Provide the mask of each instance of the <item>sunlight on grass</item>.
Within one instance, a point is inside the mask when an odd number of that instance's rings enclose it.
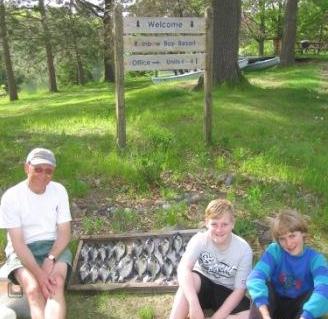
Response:
[[[270,70],[263,75],[263,72],[258,72],[250,73],[248,76],[249,81],[254,85],[259,86],[263,88],[277,88],[281,87],[288,88],[295,88],[302,87],[308,89],[313,88],[317,88],[320,83],[320,76],[318,75],[319,65],[308,65],[301,68],[286,68],[288,69],[277,68]]]
[[[20,100],[12,104],[0,98],[0,145],[1,157],[0,185],[6,187],[21,179],[23,175],[21,165],[26,153],[34,146],[41,145],[54,149],[60,164],[55,176],[69,188],[71,196],[83,197],[93,192],[93,179],[98,179],[102,187],[107,188],[112,183],[123,185],[136,196],[154,187],[162,187],[161,173],[168,171],[179,181],[186,176],[210,172],[214,175],[229,171],[236,174],[236,188],[229,191],[230,196],[238,198],[237,191],[239,180],[242,185],[244,176],[249,176],[266,185],[256,191],[253,183],[244,185],[248,200],[244,204],[253,211],[258,204],[261,208],[270,199],[265,195],[256,197],[257,192],[273,192],[279,183],[286,186],[292,199],[288,202],[280,193],[272,196],[272,206],[297,202],[295,187],[300,187],[328,197],[328,184],[326,170],[328,158],[326,144],[328,133],[328,98],[324,81],[320,74],[321,64],[298,65],[287,69],[278,68],[259,72],[245,73],[250,83],[233,89],[226,86],[213,90],[213,146],[205,147],[203,140],[203,92],[194,92],[179,83],[152,84],[149,78],[128,76],[125,84],[127,145],[123,151],[116,148],[116,117],[113,85],[99,84],[67,88],[55,95],[44,92],[20,95]]]
[[[238,103],[233,104],[227,103],[222,107],[228,111],[229,113],[229,110],[233,110],[231,113],[232,116],[238,117],[242,116],[243,113],[249,116],[249,118],[253,118],[256,117],[258,122],[262,119],[274,121],[281,125],[285,125],[288,123],[288,119],[282,115],[276,113],[274,110],[271,112],[265,109],[262,109],[257,106],[253,106],[250,104],[246,107],[242,104],[236,104]]]
[[[262,154],[256,156],[252,156],[243,162],[240,168],[240,172],[250,174],[259,177],[268,181],[272,181],[273,180],[281,182],[289,182],[293,183],[300,182],[296,178],[298,175],[296,170],[290,167],[285,164],[281,163],[273,163],[272,158],[269,156]]]

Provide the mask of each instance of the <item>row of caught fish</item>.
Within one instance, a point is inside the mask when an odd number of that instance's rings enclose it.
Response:
[[[80,252],[80,257],[83,262],[96,261],[100,261],[104,262],[114,256],[117,261],[121,260],[126,255],[130,255],[133,257],[137,258],[143,254],[150,256],[155,253],[160,254],[164,257],[171,251],[173,251],[177,254],[181,255],[184,251],[187,242],[183,238],[180,234],[176,234],[173,238],[165,237],[162,239],[149,237],[143,241],[139,239],[134,240],[130,245],[125,244],[123,241],[103,243],[99,245],[97,244],[84,244]]]
[[[137,281],[151,282],[156,280],[157,278],[162,277],[167,281],[171,280],[176,273],[176,267],[169,258],[165,259],[161,265],[160,261],[155,257],[147,257],[143,255],[136,260],[128,256],[124,257],[116,266],[113,261],[113,266],[107,263],[101,264],[99,263],[91,264],[87,262],[82,264],[79,271],[79,275],[81,283],[95,283],[99,280],[103,282],[125,282],[133,278]]]
[[[144,240],[136,239],[132,243],[126,244],[121,240],[116,243],[110,242],[97,245],[84,244],[80,252],[79,266],[79,279],[81,283],[95,283],[98,281],[105,282],[118,282],[122,283],[131,280],[150,282],[160,279],[167,282],[174,279],[176,272],[176,268],[185,249],[187,243],[190,238],[183,238],[179,233],[172,237],[156,238],[149,237]]]

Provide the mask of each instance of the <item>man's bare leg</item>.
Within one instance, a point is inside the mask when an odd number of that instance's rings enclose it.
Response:
[[[45,308],[45,319],[64,319],[66,315],[66,306],[64,293],[66,274],[67,276],[67,267],[66,263],[61,262],[57,262],[54,266],[54,268],[51,274],[52,279],[55,281],[56,285],[55,291],[55,295],[47,300]]]
[[[37,281],[33,275],[25,268],[20,268],[15,271],[15,276],[17,280],[21,286],[27,298],[30,308],[31,318],[36,319],[44,319],[44,312],[46,301],[43,295],[40,287]]]

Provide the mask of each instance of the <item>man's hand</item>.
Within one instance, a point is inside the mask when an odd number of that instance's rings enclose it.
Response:
[[[45,258],[44,260],[41,268],[49,275],[53,270],[54,265],[55,263],[54,261],[49,259],[50,258]]]
[[[43,295],[45,299],[47,299],[51,297],[55,294],[55,287],[50,278],[49,274],[47,274],[42,268],[41,270],[37,276],[37,279],[41,289]]]

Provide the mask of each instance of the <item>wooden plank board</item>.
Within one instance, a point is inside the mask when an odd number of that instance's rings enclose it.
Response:
[[[205,65],[205,53],[199,53],[195,54],[178,54],[138,55],[130,55],[124,57],[124,61],[125,71],[139,71],[162,70],[169,70],[186,69],[190,70],[195,69],[204,69]]]
[[[85,241],[97,241],[112,240],[127,239],[146,238],[151,236],[158,237],[163,237],[170,236],[174,235],[178,233],[182,235],[187,235],[194,234],[199,231],[201,230],[199,229],[187,229],[183,230],[172,230],[170,231],[166,230],[155,232],[133,232],[116,234],[104,235],[85,235],[80,237],[80,240]]]
[[[139,280],[134,274],[131,278],[124,282],[110,282],[110,281],[103,283],[99,279],[94,283],[89,282],[81,283],[79,276],[79,266],[80,268],[82,263],[81,250],[84,244],[93,245],[98,247],[102,244],[110,242],[114,244],[118,242],[124,242],[127,248],[126,254],[131,251],[132,243],[138,240],[144,243],[147,239],[152,238],[153,241],[159,243],[166,238],[172,238],[179,234],[183,238],[186,243],[200,229],[191,229],[187,230],[183,230],[165,231],[153,233],[134,233],[114,234],[110,236],[84,236],[80,239],[73,265],[73,272],[68,287],[71,290],[81,290],[86,291],[90,290],[111,291],[122,290],[132,292],[174,292],[179,285],[175,276],[168,280],[163,280],[162,274],[153,281],[147,281]]]
[[[123,31],[125,34],[132,33],[165,33],[167,34],[172,33],[185,33],[192,34],[205,33],[205,19],[198,17],[158,17],[125,17],[123,24],[124,24]]]
[[[143,53],[166,52],[200,52],[205,51],[205,35],[181,36],[171,36],[162,35],[158,36],[124,36],[124,52]]]

